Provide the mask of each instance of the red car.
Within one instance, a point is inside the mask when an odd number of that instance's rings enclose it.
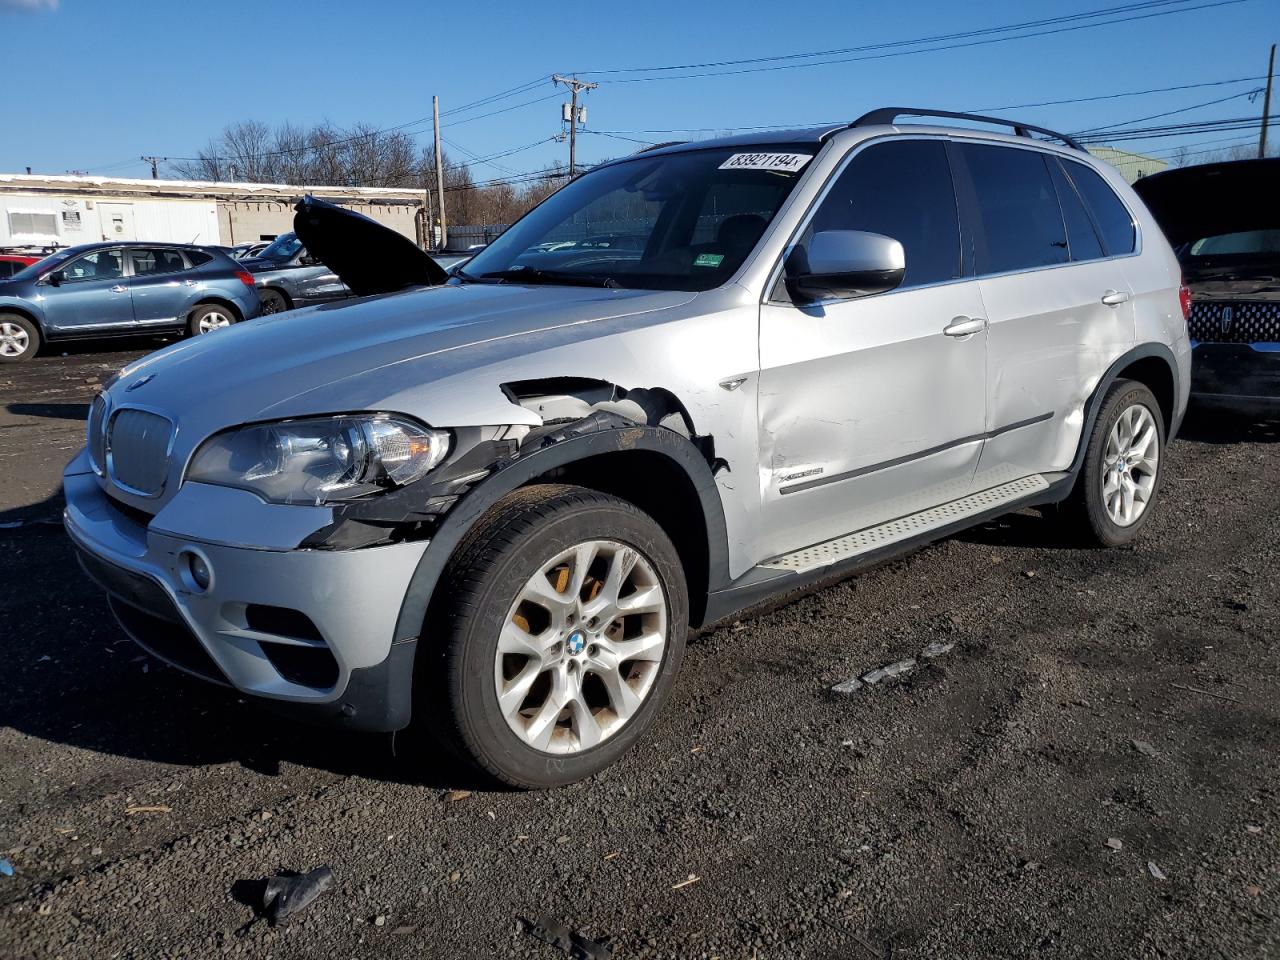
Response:
[[[7,279],[26,267],[39,261],[42,257],[16,254],[0,254],[0,280]]]

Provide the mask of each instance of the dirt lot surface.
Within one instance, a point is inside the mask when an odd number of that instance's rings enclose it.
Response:
[[[58,473],[81,442],[84,407],[104,378],[137,353],[84,349],[0,369],[0,635],[5,665],[0,703],[0,850],[14,870],[0,879],[0,957],[324,957],[463,958],[567,956],[521,929],[519,920],[547,915],[592,938],[609,938],[615,957],[779,958],[1264,957],[1280,952],[1280,422],[1196,415],[1169,451],[1159,514],[1135,548],[1101,552],[1066,547],[1037,513],[1015,515],[694,641],[672,699],[649,739],[606,774],[562,791],[524,794],[486,790],[415,739],[362,738],[290,725],[146,658],[112,623],[101,595],[80,572],[59,523]],[[330,864],[336,884],[288,927],[253,920],[263,877]],[[828,688],[869,669],[913,656],[931,642],[954,647],[907,675],[841,697]]]

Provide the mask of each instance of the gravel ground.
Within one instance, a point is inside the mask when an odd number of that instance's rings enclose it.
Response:
[[[0,957],[565,957],[523,930],[519,920],[547,915],[612,946],[615,958],[1259,957],[1280,955],[1280,651],[1280,422],[1196,413],[1168,455],[1163,503],[1136,547],[1104,552],[1066,547],[1036,512],[1017,514],[695,640],[668,708],[646,741],[614,768],[586,783],[547,793],[490,792],[414,738],[364,738],[296,727],[148,659],[111,622],[103,599],[78,570],[57,519],[59,469],[80,444],[85,405],[101,382],[145,344],[80,350],[0,371],[0,627],[6,669],[0,713],[0,846],[15,874],[0,877]],[[289,926],[270,928],[251,908],[265,876],[330,864],[336,885]],[[906,675],[842,696],[829,691],[839,681],[920,653],[930,643],[955,646]]]

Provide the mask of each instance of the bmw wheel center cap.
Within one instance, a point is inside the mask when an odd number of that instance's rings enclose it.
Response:
[[[585,646],[585,637],[580,631],[576,631],[569,636],[567,643],[567,649],[569,654],[575,656],[581,653]]]

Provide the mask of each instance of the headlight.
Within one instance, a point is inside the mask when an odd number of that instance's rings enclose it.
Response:
[[[412,483],[441,462],[449,449],[449,433],[430,429],[408,419],[386,414],[368,414],[296,420],[242,427],[212,437],[198,449],[186,474],[187,480],[247,489],[271,502],[297,504],[313,504],[354,499],[375,492]]]

